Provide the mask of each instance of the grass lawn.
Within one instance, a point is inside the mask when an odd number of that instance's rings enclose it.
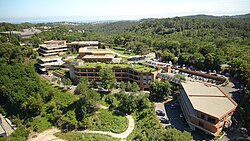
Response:
[[[84,63],[83,65],[77,66],[75,67],[78,68],[128,68],[141,72],[150,72],[155,71],[157,70],[153,67],[150,67],[138,64],[132,64],[134,65],[128,64],[107,64],[99,62],[95,63]]]
[[[119,133],[123,132],[127,129],[128,125],[128,121],[126,117],[118,115],[116,115],[112,112],[107,110],[101,109],[100,109],[98,113],[88,118],[88,127],[90,130],[105,131],[110,131],[115,133]]]
[[[135,56],[135,53],[127,51],[117,50],[113,48],[114,49],[110,48],[108,49],[111,49],[113,51],[126,56]]]
[[[60,138],[68,141],[120,141],[120,140],[106,135],[96,134],[79,133],[78,133],[71,132],[67,133],[56,133],[55,135]]]

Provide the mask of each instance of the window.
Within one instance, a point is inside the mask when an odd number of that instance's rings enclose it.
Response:
[[[204,126],[204,123],[203,123],[199,121],[198,125],[202,127]]]
[[[224,121],[224,118],[223,118],[219,121],[222,122]]]
[[[201,119],[205,119],[205,117],[202,113],[201,115]]]
[[[208,117],[207,121],[211,123],[215,124],[215,119],[210,117]]]
[[[150,81],[152,79],[152,75],[149,75],[148,78]]]

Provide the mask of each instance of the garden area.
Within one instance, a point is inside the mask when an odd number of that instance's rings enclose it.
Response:
[[[111,49],[111,50],[120,54],[128,56],[136,56],[134,55],[136,54],[131,51],[127,51],[126,49],[119,47],[114,47],[109,49]]]
[[[89,130],[102,131],[110,131],[114,133],[121,133],[125,131],[127,129],[128,125],[128,121],[126,117],[107,110],[101,109],[94,115],[89,117],[88,116],[87,122],[88,120],[88,125],[87,125]]]
[[[69,132],[67,133],[56,133],[55,135],[61,139],[69,141],[118,141],[121,139],[118,139],[111,137],[107,135],[95,134],[81,133],[73,132]]]

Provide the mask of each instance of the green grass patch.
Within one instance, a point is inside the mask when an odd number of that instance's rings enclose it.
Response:
[[[71,132],[67,133],[57,133],[54,135],[62,139],[69,141],[120,141],[120,139],[118,139],[111,137],[107,135],[95,134],[79,133],[74,132]]]
[[[102,109],[100,109],[99,112],[92,116],[88,118],[88,127],[90,130],[105,131],[110,131],[116,133],[120,133],[124,132],[127,128],[128,126],[128,122],[127,118],[123,116],[117,115],[110,111]]]
[[[113,48],[114,49],[110,48],[111,50],[120,54],[127,56],[135,56],[135,53],[128,51],[127,51],[122,48],[123,49]]]
[[[51,127],[52,125],[48,120],[46,117],[36,116],[38,117],[33,118],[32,122],[30,123],[31,125],[30,129],[36,132],[42,132]]]
[[[79,99],[80,98],[76,95],[71,94],[66,92],[56,92],[53,97],[52,100],[56,102],[58,104],[63,106],[67,106],[75,101]]]
[[[76,68],[101,68],[99,69],[104,68],[126,68],[130,69],[128,68],[141,72],[149,72],[156,71],[156,69],[152,67],[148,67],[140,64],[108,64],[97,62],[99,63],[84,63],[84,64],[80,66],[76,66]]]

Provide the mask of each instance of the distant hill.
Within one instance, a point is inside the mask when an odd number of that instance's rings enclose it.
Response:
[[[230,17],[237,18],[250,18],[250,13],[247,14],[242,15],[238,15],[232,16]]]
[[[217,19],[222,17],[210,15],[201,14],[197,14],[199,15],[194,15],[184,16],[182,16],[186,18],[199,19]]]
[[[182,16],[186,18],[199,19],[212,19],[227,18],[250,18],[250,13],[242,15],[227,16],[216,16],[210,15],[200,14],[196,15],[184,16]]]

